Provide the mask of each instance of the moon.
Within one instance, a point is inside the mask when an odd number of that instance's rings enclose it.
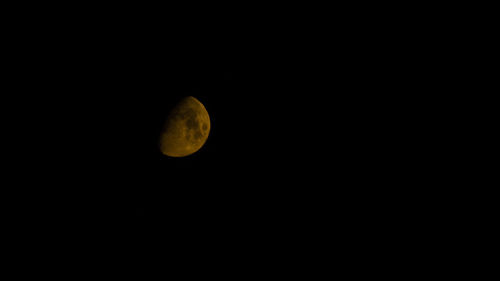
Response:
[[[165,155],[173,157],[182,157],[190,155],[198,151],[205,143],[208,137],[210,130],[210,120],[208,112],[202,103],[197,99],[191,96],[189,96],[182,99],[172,110],[167,118],[160,137],[159,146],[161,152]]]

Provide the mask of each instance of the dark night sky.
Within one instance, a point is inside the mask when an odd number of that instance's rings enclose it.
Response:
[[[32,25],[27,29],[31,32],[15,48],[18,55],[12,74],[17,84],[16,97],[26,115],[17,113],[23,135],[21,155],[15,165],[22,168],[20,176],[24,203],[11,212],[22,214],[43,228],[60,227],[132,241],[146,241],[150,238],[168,237],[174,241],[189,241],[202,247],[252,238],[253,243],[265,236],[284,242],[290,233],[315,237],[328,234],[333,226],[338,236],[351,237],[381,226],[389,213],[395,217],[393,204],[404,205],[412,199],[393,187],[403,182],[411,186],[413,177],[402,179],[408,171],[401,163],[418,148],[409,148],[406,143],[421,137],[403,129],[414,121],[406,113],[414,109],[415,102],[411,97],[419,90],[415,81],[402,70],[407,59],[404,49],[392,49],[383,34],[353,24],[312,29],[296,23],[286,30],[278,22],[271,26],[228,25],[222,30],[201,25],[196,28],[154,24],[146,20],[140,26],[130,23],[121,28],[112,23],[96,26],[74,24],[58,30]],[[170,108],[181,98],[188,95],[196,97],[205,105],[211,117],[212,129],[206,144],[199,152],[184,158],[171,158],[161,155],[157,147],[159,133]],[[401,96],[402,88],[410,95]]]
[[[68,102],[57,106],[48,121],[50,129],[42,128],[50,150],[45,152],[52,163],[39,162],[54,173],[46,176],[58,183],[51,187],[56,203],[46,215],[56,220],[82,221],[90,225],[100,225],[114,230],[118,229],[166,231],[174,235],[205,231],[292,227],[321,221],[340,208],[351,215],[367,207],[362,203],[373,191],[367,184],[373,175],[374,165],[385,165],[371,155],[379,154],[377,141],[378,125],[369,126],[374,104],[364,100],[371,96],[351,89],[359,87],[357,78],[345,77],[343,64],[311,70],[318,63],[288,62],[289,55],[269,65],[269,61],[276,59],[273,55],[262,55],[257,62],[247,59],[228,61],[200,61],[179,59],[174,66],[150,61],[99,70],[99,63],[84,69],[85,75],[70,78],[61,94],[69,89],[76,89],[76,94],[66,98]],[[158,151],[157,142],[161,127],[169,110],[181,97],[193,95],[204,103],[211,117],[212,129],[207,142],[201,150],[192,156],[178,159],[165,157]]]

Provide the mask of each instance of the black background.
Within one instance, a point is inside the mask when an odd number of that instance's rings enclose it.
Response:
[[[421,81],[429,74],[412,65],[425,57],[413,50],[414,42],[401,35],[411,31],[411,27],[394,27],[391,21],[371,25],[376,16],[362,17],[357,11],[348,15],[297,16],[293,13],[287,19],[270,15],[267,21],[248,17],[237,22],[238,13],[231,19],[210,22],[166,17],[162,15],[105,13],[93,19],[68,13],[57,19],[43,18],[39,21],[13,23],[16,27],[22,25],[25,32],[15,32],[10,57],[13,62],[9,77],[14,82],[11,91],[21,110],[12,115],[17,133],[10,137],[21,147],[15,150],[16,159],[11,166],[18,168],[15,192],[20,203],[8,211],[14,216],[22,213],[29,226],[42,232],[63,229],[66,234],[81,235],[110,243],[125,241],[140,248],[163,243],[175,248],[207,248],[228,247],[265,248],[269,245],[290,251],[297,249],[286,246],[298,240],[313,244],[321,238],[336,236],[337,241],[366,242],[365,232],[371,232],[370,240],[413,215],[400,210],[413,201],[420,168],[408,164],[422,148],[413,144],[430,141],[409,128],[418,129],[413,114],[419,105]],[[209,111],[212,126],[209,139],[199,152],[184,158],[170,158],[161,154],[157,145],[161,128],[170,109],[182,98],[190,95],[199,99]]]

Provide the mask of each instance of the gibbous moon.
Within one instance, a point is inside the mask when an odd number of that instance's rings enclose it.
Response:
[[[210,119],[207,110],[201,102],[192,96],[188,96],[180,101],[171,111],[166,121],[160,137],[159,146],[161,152],[165,155],[173,157],[182,157],[187,156],[196,152],[203,146],[207,139],[210,131]]]

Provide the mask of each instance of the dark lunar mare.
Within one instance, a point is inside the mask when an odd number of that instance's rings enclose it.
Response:
[[[196,110],[190,107],[184,107],[180,105],[174,109],[171,116],[171,120],[185,120],[185,124],[188,131],[186,138],[189,142],[193,137],[195,140],[199,140],[204,136],[200,130],[200,126],[197,116]],[[207,128],[206,124],[203,124],[204,130],[208,129]]]
[[[186,128],[188,129],[188,132],[185,139],[189,140],[193,137],[197,139],[201,138],[201,135],[199,131],[199,123],[196,117],[196,112],[194,109],[190,108],[186,108],[186,109],[183,113],[183,118],[185,121]]]

